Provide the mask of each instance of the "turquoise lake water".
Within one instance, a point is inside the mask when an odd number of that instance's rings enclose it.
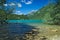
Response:
[[[11,35],[20,34],[25,34],[26,32],[33,31],[31,30],[36,28],[34,27],[36,26],[28,25],[30,23],[31,24],[32,22],[32,24],[36,23],[40,23],[39,24],[44,22],[41,20],[7,20],[8,24],[7,27],[8,25],[7,31],[8,29],[8,33]],[[28,24],[26,24],[26,23],[27,23]]]
[[[6,20],[10,23],[42,23],[44,21],[40,20]]]

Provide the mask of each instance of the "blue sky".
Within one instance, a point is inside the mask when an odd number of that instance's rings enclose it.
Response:
[[[23,14],[27,14],[33,11],[39,10],[39,9],[48,4],[48,0],[7,0],[7,1],[6,5],[5,3],[4,6],[9,7],[14,7],[15,8],[14,13],[19,15]]]

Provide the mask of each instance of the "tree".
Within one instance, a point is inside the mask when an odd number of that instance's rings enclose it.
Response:
[[[60,0],[56,0],[56,4],[54,8],[54,9],[50,15],[52,18],[53,23],[59,25],[60,25]]]
[[[6,14],[4,7],[4,3],[7,1],[5,0],[0,0],[0,24],[3,24],[6,16],[5,12]],[[3,18],[3,16],[4,16],[4,17]]]
[[[7,8],[7,11],[6,8],[4,5],[5,4],[7,0],[0,0],[0,26],[2,24],[6,24],[7,22],[6,23],[7,18],[7,14],[8,15],[13,12],[14,8]]]

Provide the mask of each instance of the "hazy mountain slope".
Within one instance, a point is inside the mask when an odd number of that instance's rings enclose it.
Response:
[[[55,8],[54,9],[55,4],[50,4],[46,6],[45,6],[39,10],[35,13],[33,14],[35,15],[30,15],[29,18],[32,19],[46,19],[51,18],[49,16],[51,15],[48,15],[52,12]]]
[[[14,14],[11,14],[7,15],[7,20],[19,20],[24,19],[22,20],[27,19],[29,18],[25,15],[18,15]]]

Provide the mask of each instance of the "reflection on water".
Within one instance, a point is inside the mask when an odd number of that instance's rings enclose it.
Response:
[[[34,27],[30,25],[25,24],[28,23],[42,23],[44,21],[40,20],[7,20],[9,24],[8,23],[8,28],[7,28],[9,33],[12,34],[25,34],[23,33],[28,32],[32,30],[33,28],[34,30]]]
[[[27,32],[32,31],[32,29],[36,29],[32,26],[21,23],[9,23],[7,26],[9,27],[7,28],[10,35],[21,34],[23,34]]]

